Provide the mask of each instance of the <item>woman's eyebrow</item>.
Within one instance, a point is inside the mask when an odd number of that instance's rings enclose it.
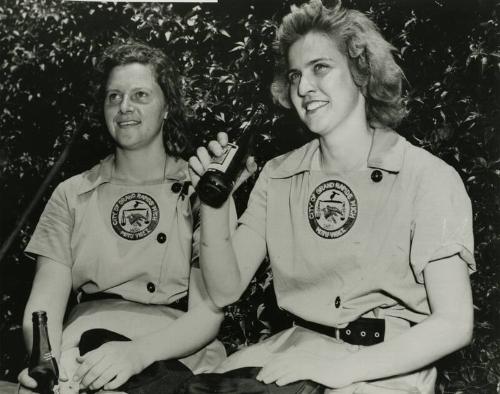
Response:
[[[315,58],[311,60],[309,60],[306,64],[306,66],[309,66],[314,64],[318,62],[324,61],[328,61],[335,62],[335,59],[328,57],[318,57],[320,58]],[[295,68],[289,68],[286,73],[287,74],[294,71],[299,71],[299,69]]]

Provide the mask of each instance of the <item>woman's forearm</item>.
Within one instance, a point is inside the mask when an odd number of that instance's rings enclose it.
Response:
[[[49,261],[47,259],[40,256],[32,288],[24,313],[23,324],[23,331],[25,343],[28,352],[31,352],[33,335],[32,318],[32,313],[39,310],[44,310],[47,314],[47,321],[49,338],[54,356],[59,360],[61,349],[61,344],[63,320],[68,299],[71,289],[71,273],[68,267],[58,263]]]
[[[470,321],[454,321],[434,315],[397,337],[376,345],[363,348],[358,352],[354,353],[346,359],[346,370],[351,372],[354,382],[373,380],[411,372],[429,365],[438,359],[459,349],[467,344],[470,340],[472,330]]]
[[[213,340],[216,336],[223,318],[223,312],[206,303],[200,303],[173,322],[164,329],[155,332],[151,334],[137,339],[133,341],[136,345],[138,357],[142,359],[144,368],[156,361],[181,358],[190,355],[203,347]]]
[[[473,308],[471,291],[466,264],[456,255],[448,258],[430,263],[424,271],[426,289],[432,314],[426,319],[399,336],[382,343],[362,349],[348,358],[347,362],[354,374],[354,381],[372,380],[414,371],[430,364],[442,357],[455,351],[468,344],[471,340],[473,325]]]
[[[222,307],[227,305],[237,300],[247,285],[242,283],[242,279],[236,259],[236,255],[232,244],[230,226],[230,205],[227,201],[221,208],[216,209],[203,204],[201,208],[201,227],[200,264],[208,292],[215,305]]]

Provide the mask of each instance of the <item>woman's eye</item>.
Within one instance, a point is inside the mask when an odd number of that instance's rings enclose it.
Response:
[[[107,96],[107,101],[111,103],[116,103],[120,101],[121,99],[121,95],[113,92],[114,93],[109,93]]]
[[[315,72],[319,72],[323,71],[329,67],[325,64],[322,63],[318,63],[314,65],[314,70]]]
[[[288,82],[291,84],[297,83],[299,81],[300,77],[300,73],[298,72],[292,72],[287,75],[288,78]]]
[[[136,98],[140,100],[144,100],[148,98],[148,96],[149,96],[147,92],[143,91],[137,91],[135,94]]]

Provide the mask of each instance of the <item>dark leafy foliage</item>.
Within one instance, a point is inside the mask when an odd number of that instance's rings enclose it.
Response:
[[[74,139],[71,154],[1,262],[0,378],[14,380],[25,361],[21,330],[22,313],[31,286],[33,267],[22,252],[48,196],[58,182],[89,167],[110,150],[109,141],[100,123],[100,105],[94,106],[95,81],[92,70],[100,50],[111,42],[133,37],[163,49],[176,61],[183,76],[193,135],[200,145],[220,130],[236,136],[255,105],[262,102],[267,108],[267,116],[259,125],[256,156],[261,163],[306,141],[309,136],[299,129],[292,114],[273,106],[269,91],[273,73],[272,41],[276,26],[293,1],[254,0],[250,2],[219,0],[219,4],[77,3],[42,0],[0,0],[0,204],[0,239],[6,240],[31,199],[87,114],[91,116]],[[437,393],[500,393],[500,290],[499,286],[500,228],[500,162],[499,109],[500,54],[498,50],[498,6],[494,0],[404,0],[345,0],[346,4],[367,12],[378,23],[385,35],[398,49],[398,59],[406,74],[407,101],[410,114],[398,130],[407,138],[444,159],[458,170],[473,201],[478,272],[473,276],[476,316],[474,340],[470,346],[441,360]],[[228,307],[220,337],[230,352],[269,335],[286,324],[276,306],[272,307],[272,280],[267,264],[263,265],[240,302]],[[243,211],[252,181],[237,193],[237,206]]]

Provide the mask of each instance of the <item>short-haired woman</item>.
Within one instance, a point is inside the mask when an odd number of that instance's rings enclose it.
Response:
[[[61,183],[48,202],[25,252],[37,258],[37,268],[32,290],[25,311],[24,329],[27,347],[32,348],[31,312],[38,310],[47,310],[50,339],[63,376],[69,379],[62,386],[86,390],[123,390],[129,393],[171,393],[180,382],[194,373],[209,372],[226,356],[222,344],[214,340],[223,317],[222,312],[207,297],[197,260],[197,250],[193,250],[193,189],[189,182],[187,162],[183,160],[189,141],[185,123],[179,76],[172,62],[162,51],[138,42],[111,45],[103,53],[98,66],[102,80],[101,97],[105,123],[115,145],[115,152],[96,166]],[[63,327],[63,318],[71,290],[78,293],[78,302]],[[19,376],[23,391],[36,390],[36,383],[24,369]]]
[[[342,7],[339,2],[329,9],[319,0],[311,0],[284,17],[277,34],[276,44],[281,67],[272,86],[273,95],[281,105],[294,110],[302,122],[317,137],[304,146],[268,162],[260,174],[238,228],[232,236],[227,225],[228,204],[216,209],[201,204],[201,266],[209,293],[216,305],[223,307],[239,298],[267,253],[270,259],[278,305],[292,316],[295,325],[261,342],[235,353],[219,366],[217,374],[196,377],[183,389],[187,392],[251,392],[420,393],[433,393],[435,381],[434,361],[468,344],[472,336],[473,314],[469,274],[474,268],[471,205],[463,184],[456,171],[437,157],[411,144],[393,130],[405,114],[402,97],[402,72],[393,59],[393,48],[381,35],[374,23],[363,13]],[[193,182],[203,174],[210,160],[209,152],[199,148],[199,156],[189,159]],[[218,156],[228,137],[222,134],[209,145],[211,153]]]

